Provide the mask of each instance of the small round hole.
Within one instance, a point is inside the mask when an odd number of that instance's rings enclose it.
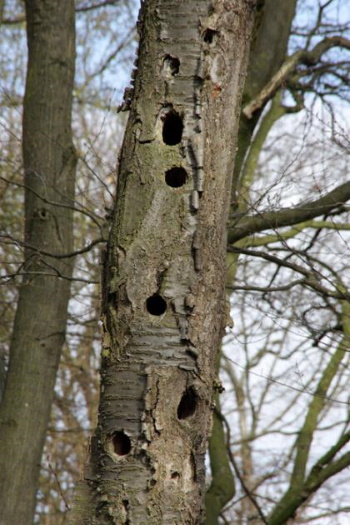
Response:
[[[122,431],[118,431],[113,434],[112,439],[113,450],[116,455],[121,456],[127,455],[130,452],[131,448],[131,442],[129,437]]]
[[[185,169],[181,167],[175,167],[166,171],[165,176],[165,180],[167,184],[168,185],[174,188],[177,188],[182,186],[186,183],[187,177],[187,173]]]
[[[166,302],[159,294],[155,294],[153,295],[147,299],[146,303],[147,311],[152,315],[159,316],[165,313],[167,306]]]
[[[117,302],[117,296],[116,292],[109,292],[108,295],[108,302],[111,304],[115,305]]]
[[[183,122],[181,117],[176,111],[172,110],[165,115],[163,126],[163,140],[165,144],[170,145],[175,145],[180,143],[182,138],[183,128]]]
[[[179,73],[180,65],[180,61],[177,57],[170,55],[166,55],[164,59],[163,65],[164,71],[170,73],[171,76],[175,76]]]
[[[181,477],[180,476],[179,472],[175,471],[171,473],[171,479],[176,480],[177,480]]]
[[[50,219],[50,215],[49,211],[45,208],[41,208],[41,209],[36,210],[35,215],[40,219],[44,221],[46,221]]]
[[[186,419],[194,414],[196,408],[197,402],[197,398],[195,392],[193,388],[189,388],[183,394],[177,410],[178,419]]]
[[[211,44],[213,43],[215,38],[218,34],[219,33],[215,30],[210,28],[208,28],[204,31],[203,35],[203,39],[205,43]]]

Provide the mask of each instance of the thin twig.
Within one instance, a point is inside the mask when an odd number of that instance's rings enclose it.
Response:
[[[224,424],[226,429],[227,443],[227,449],[230,460],[236,475],[245,493],[256,509],[261,519],[264,524],[268,525],[267,519],[265,517],[260,506],[255,497],[246,485],[244,480],[240,472],[235,459],[232,453],[230,445],[231,438],[230,433],[230,427],[224,415],[220,411],[216,409],[216,414],[221,420]]]
[[[70,512],[71,508],[68,504],[61,486],[61,484],[59,480],[56,472],[53,468],[50,462],[50,458],[51,457],[47,456],[48,465],[48,469],[51,474],[53,475],[58,487],[59,492],[62,499],[65,505],[66,510]]]

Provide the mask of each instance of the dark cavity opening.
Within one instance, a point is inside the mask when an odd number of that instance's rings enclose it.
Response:
[[[170,55],[166,55],[164,59],[164,68],[172,75],[170,76],[174,76],[179,73],[180,65],[180,61],[177,57]]]
[[[123,521],[124,525],[130,525],[130,521],[128,517],[129,509],[129,501],[127,500],[122,500],[122,505],[123,505],[126,517],[125,521],[124,522]]]
[[[166,171],[165,176],[165,180],[167,184],[168,185],[174,188],[177,188],[182,186],[186,183],[187,177],[187,173],[185,169],[181,167],[174,167]]]
[[[131,442],[129,437],[122,431],[118,431],[113,434],[112,439],[113,449],[115,453],[119,456],[123,456],[128,454],[130,452],[131,448]]]
[[[171,473],[171,479],[176,480],[177,480],[181,477],[180,476],[179,472],[175,471]]]
[[[197,404],[197,397],[193,388],[188,388],[183,394],[177,410],[178,419],[186,419],[194,414]]]
[[[153,294],[152,296],[147,299],[146,304],[147,311],[152,315],[157,316],[159,316],[165,313],[167,306],[166,301],[158,294]]]
[[[116,292],[109,292],[108,295],[108,302],[113,305],[116,305],[117,300],[117,296]]]
[[[183,122],[181,117],[176,111],[172,110],[165,115],[163,126],[163,140],[165,144],[170,145],[176,145],[180,143],[182,138],[183,128]]]
[[[36,211],[36,216],[40,219],[45,221],[50,219],[50,215],[49,211],[45,208],[41,208]]]
[[[210,28],[208,28],[204,31],[203,35],[203,39],[205,43],[212,44],[215,40],[215,39],[218,34],[219,33],[215,30]]]

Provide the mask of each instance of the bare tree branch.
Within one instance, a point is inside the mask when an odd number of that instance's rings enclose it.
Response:
[[[327,215],[334,209],[338,208],[350,199],[350,182],[347,182],[337,187],[327,194],[314,201],[308,202],[292,208],[283,208],[277,211],[270,211],[264,212],[251,216],[246,216],[238,219],[236,223],[229,229],[228,239],[229,245],[250,235],[269,229],[274,229],[286,226],[289,226],[315,218],[322,215]]]
[[[53,201],[47,198],[25,184],[13,181],[10,180],[0,175],[0,180],[13,185],[24,189],[30,191],[34,195],[40,199],[43,203],[51,205],[59,208],[70,209],[74,211],[82,214],[86,216],[92,220],[100,230],[102,234],[103,225],[100,221],[101,218],[91,211],[82,205],[78,203],[70,204],[66,204],[61,202]]]
[[[231,291],[244,291],[264,293],[269,292],[274,292],[287,291],[298,285],[302,286],[307,285],[307,281],[304,279],[299,279],[291,282],[283,286],[272,287],[270,286],[262,287],[250,285],[244,286],[226,286],[227,289]]]
[[[114,6],[120,3],[120,0],[106,0],[93,4],[84,6],[84,5],[76,7],[76,11],[77,13],[82,12],[87,12],[104,7],[113,6]],[[24,16],[20,16],[16,18],[4,18],[1,22],[5,25],[15,25],[20,24],[25,22],[25,18]]]
[[[267,525],[268,523],[264,515],[260,506],[255,497],[251,491],[247,486],[241,474],[236,461],[232,453],[230,443],[230,427],[226,418],[221,412],[217,410],[216,412],[218,417],[221,419],[224,424],[226,429],[227,439],[227,449],[230,459],[232,465],[236,475],[246,495],[252,503],[256,509],[263,523]]]
[[[56,254],[43,250],[39,250],[35,247],[25,242],[19,240],[8,234],[4,235],[0,233],[0,239],[7,239],[10,241],[4,241],[3,244],[11,244],[23,247],[33,251],[35,254],[54,258],[58,259],[71,258],[84,253],[89,252],[92,248],[101,243],[104,243],[108,240],[103,238],[98,238],[92,241],[88,244],[82,248],[68,253],[62,254]]]
[[[272,98],[276,92],[286,81],[290,75],[296,71],[298,65],[302,64],[308,66],[314,66],[325,52],[334,47],[342,47],[346,49],[350,49],[350,40],[340,36],[334,36],[332,37],[326,38],[317,44],[315,46],[312,50],[299,50],[289,57],[287,58],[285,62],[276,74],[272,78],[255,99],[249,102],[243,109],[243,113],[248,119],[252,118],[253,114],[264,106],[268,100]]]
[[[120,3],[120,0],[105,0],[97,3],[84,6],[85,5],[77,6],[76,8],[76,12],[86,12],[97,9],[102,7],[113,6]]]
[[[235,253],[241,253],[249,256],[258,257],[274,263],[279,266],[284,267],[304,276],[304,285],[312,289],[326,297],[331,297],[342,300],[350,300],[350,294],[336,287],[335,286],[336,291],[329,290],[319,283],[315,274],[309,270],[295,263],[277,257],[263,251],[240,248],[229,247],[227,251]]]

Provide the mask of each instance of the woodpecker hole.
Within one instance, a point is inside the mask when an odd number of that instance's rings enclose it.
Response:
[[[108,295],[108,302],[113,305],[115,305],[117,301],[117,296],[116,292],[109,292]]]
[[[193,415],[196,409],[197,403],[197,397],[193,388],[188,388],[183,394],[177,410],[178,419],[183,420],[181,419],[186,419]]]
[[[163,139],[164,143],[171,146],[179,144],[181,142],[183,130],[183,122],[181,117],[176,111],[172,110],[166,114],[164,118],[163,129]]]
[[[124,522],[123,520],[124,525],[130,525],[130,521],[128,517],[129,513],[129,501],[127,500],[122,500],[122,502],[124,513]]]
[[[177,57],[170,55],[166,55],[163,62],[163,67],[165,72],[170,73],[171,76],[175,76],[179,73],[180,65],[180,61]]]
[[[203,36],[204,43],[205,42],[209,44],[209,45],[214,43],[216,36],[217,38],[218,33],[219,32],[215,30],[210,28],[208,28],[204,31]]]
[[[40,219],[44,221],[46,221],[50,219],[50,215],[49,211],[45,208],[41,208],[36,210],[35,215],[36,216]]]
[[[187,173],[185,169],[181,167],[174,167],[166,171],[165,176],[165,180],[167,185],[174,188],[178,188],[182,186],[186,183],[187,177]]]
[[[116,431],[112,436],[112,440],[111,438],[114,453],[119,456],[124,456],[128,454],[130,452],[131,448],[131,442],[129,437],[122,431]]]
[[[166,301],[158,294],[154,294],[148,298],[146,302],[146,307],[148,312],[152,315],[156,316],[160,316],[165,313],[167,306]]]
[[[175,471],[171,473],[171,479],[176,480],[177,480],[181,477],[180,476],[179,472]]]

